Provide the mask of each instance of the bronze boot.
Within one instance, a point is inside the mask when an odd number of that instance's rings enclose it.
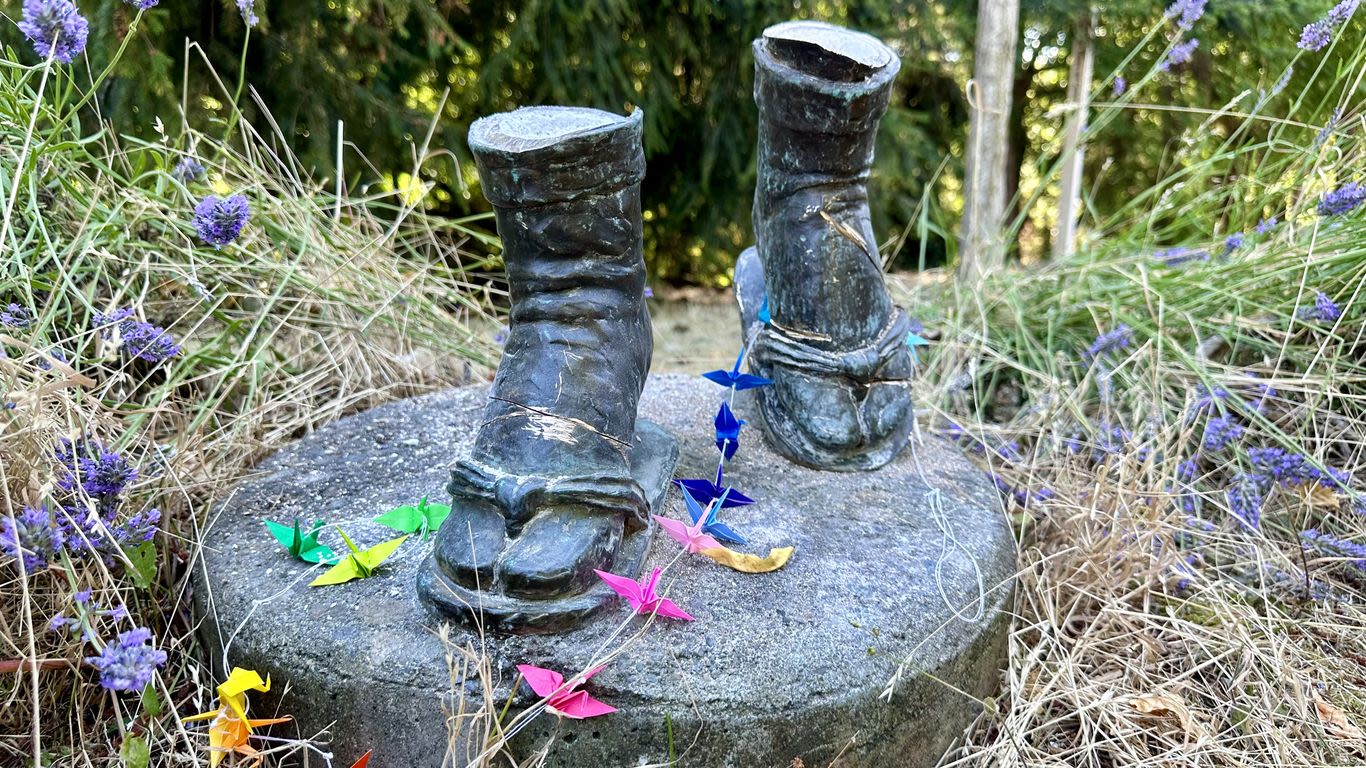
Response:
[[[651,324],[646,305],[639,188],[645,168],[641,139],[642,111],[626,117],[586,108],[531,107],[475,121],[468,135],[484,193],[493,205],[503,247],[512,306],[504,353],[471,454],[458,462],[451,477],[452,512],[437,534],[433,555],[418,578],[421,594],[448,616],[501,631],[551,631],[570,626],[602,606],[615,595],[593,574],[594,568],[635,577],[649,545],[650,511],[662,501],[677,455],[676,443],[661,428],[635,419],[652,352]]]
[[[771,320],[760,329],[750,356],[752,372],[772,380],[774,385],[756,390],[760,425],[773,448],[794,462],[820,469],[861,470],[878,468],[896,457],[909,440],[913,417],[910,386],[909,319],[889,296],[867,206],[867,185],[879,120],[885,112],[899,61],[892,49],[870,36],[820,22],[800,21],[774,25],[752,44],[756,61],[755,97],[759,111],[759,153],[753,219],[757,245],[742,253],[735,273],[743,326],[748,332],[766,302]]]

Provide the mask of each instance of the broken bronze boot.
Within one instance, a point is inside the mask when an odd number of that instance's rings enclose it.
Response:
[[[756,62],[755,98],[759,109],[759,155],[753,218],[757,245],[740,255],[735,281],[746,335],[766,302],[771,320],[759,330],[750,358],[752,371],[774,383],[756,391],[761,426],[771,445],[789,459],[821,470],[872,470],[893,460],[909,440],[913,416],[910,387],[909,318],[890,299],[867,207],[867,185],[878,123],[886,108],[899,61],[892,49],[870,36],[820,22],[798,21],[771,26],[753,45]]]
[[[650,512],[662,502],[677,456],[677,444],[659,427],[635,419],[652,352],[651,326],[646,304],[639,189],[644,173],[640,109],[628,117],[585,108],[531,107],[475,121],[468,135],[484,193],[494,206],[512,300],[509,334],[472,453],[458,462],[451,479],[452,512],[437,534],[433,555],[420,572],[419,589],[424,598],[447,616],[496,630],[520,632],[556,631],[581,620],[615,596],[592,572],[597,569],[635,577],[649,544]]]

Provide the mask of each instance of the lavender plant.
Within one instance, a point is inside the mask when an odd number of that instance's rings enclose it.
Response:
[[[24,0],[22,16],[18,26],[20,30],[31,42],[36,53],[43,58],[50,57],[63,64],[69,64],[84,51],[89,33],[88,22],[71,0]]]

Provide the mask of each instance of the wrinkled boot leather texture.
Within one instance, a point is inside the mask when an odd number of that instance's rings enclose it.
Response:
[[[438,533],[434,554],[437,572],[422,577],[423,594],[448,613],[470,612],[441,591],[478,596],[496,628],[552,629],[562,621],[580,618],[601,602],[596,593],[582,599],[600,583],[592,570],[637,570],[644,551],[650,501],[632,473],[632,453],[637,448],[636,411],[652,355],[651,326],[645,301],[639,185],[644,173],[640,110],[628,118],[577,108],[531,108],[475,123],[469,136],[484,192],[494,207],[505,259],[512,304],[507,342],[473,449],[454,469],[451,483],[452,513]],[[535,126],[582,122],[584,129],[550,143],[507,137],[518,116],[531,111]]]
[[[866,45],[885,50],[885,62],[874,67],[816,46],[767,34],[754,42],[756,65],[755,97],[760,112],[758,176],[753,214],[757,246],[743,253],[736,271],[744,324],[749,328],[766,293],[771,322],[759,332],[751,357],[753,371],[775,383],[756,392],[763,430],[776,451],[798,463],[821,469],[860,470],[877,468],[894,459],[909,439],[913,414],[910,395],[911,359],[905,341],[910,324],[905,312],[891,303],[866,204],[875,135],[900,63],[892,52],[868,36]],[[858,34],[805,22],[848,35]]]

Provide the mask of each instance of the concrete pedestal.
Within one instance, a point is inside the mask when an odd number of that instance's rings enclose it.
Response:
[[[951,446],[937,441],[918,443],[886,468],[868,473],[824,473],[791,464],[769,451],[756,431],[747,430],[726,479],[759,503],[724,511],[724,519],[751,542],[744,550],[765,555],[771,547],[795,545],[796,553],[784,570],[760,575],[737,573],[698,556],[685,556],[667,571],[663,592],[698,619],[692,623],[657,621],[644,638],[586,686],[595,697],[621,710],[603,718],[566,722],[544,714],[515,738],[512,751],[524,758],[553,739],[545,765],[610,767],[667,764],[671,749],[679,766],[786,766],[797,756],[808,766],[823,766],[847,747],[839,766],[931,766],[979,711],[976,702],[946,684],[981,698],[997,689],[1004,652],[1007,600],[1015,550],[994,487]],[[375,577],[339,586],[307,588],[318,570],[288,558],[260,521],[322,518],[365,547],[396,535],[370,518],[425,495],[442,502],[451,464],[474,437],[487,389],[468,387],[390,404],[340,421],[277,452],[219,506],[206,533],[203,567],[196,589],[206,641],[226,662],[273,675],[282,710],[296,716],[301,736],[329,728],[338,765],[373,747],[380,766],[464,766],[478,751],[461,719],[449,717],[464,693],[466,713],[481,704],[480,682],[451,676],[437,620],[416,597],[415,576],[431,545],[413,536]],[[629,614],[624,603],[571,632],[555,635],[481,637],[452,627],[448,642],[482,649],[490,661],[496,700],[505,702],[520,663],[577,673]],[[680,477],[709,477],[716,471],[711,422],[723,390],[699,377],[658,376],[649,380],[639,414],[671,431],[681,443]],[[664,567],[679,548],[659,532],[645,567]],[[888,701],[880,697],[898,665],[916,648],[914,662]],[[666,505],[675,518],[686,518],[676,489]],[[344,553],[339,535],[326,529],[321,541]],[[253,712],[273,710],[271,697],[257,695]],[[531,700],[526,690],[513,693],[513,711]]]

